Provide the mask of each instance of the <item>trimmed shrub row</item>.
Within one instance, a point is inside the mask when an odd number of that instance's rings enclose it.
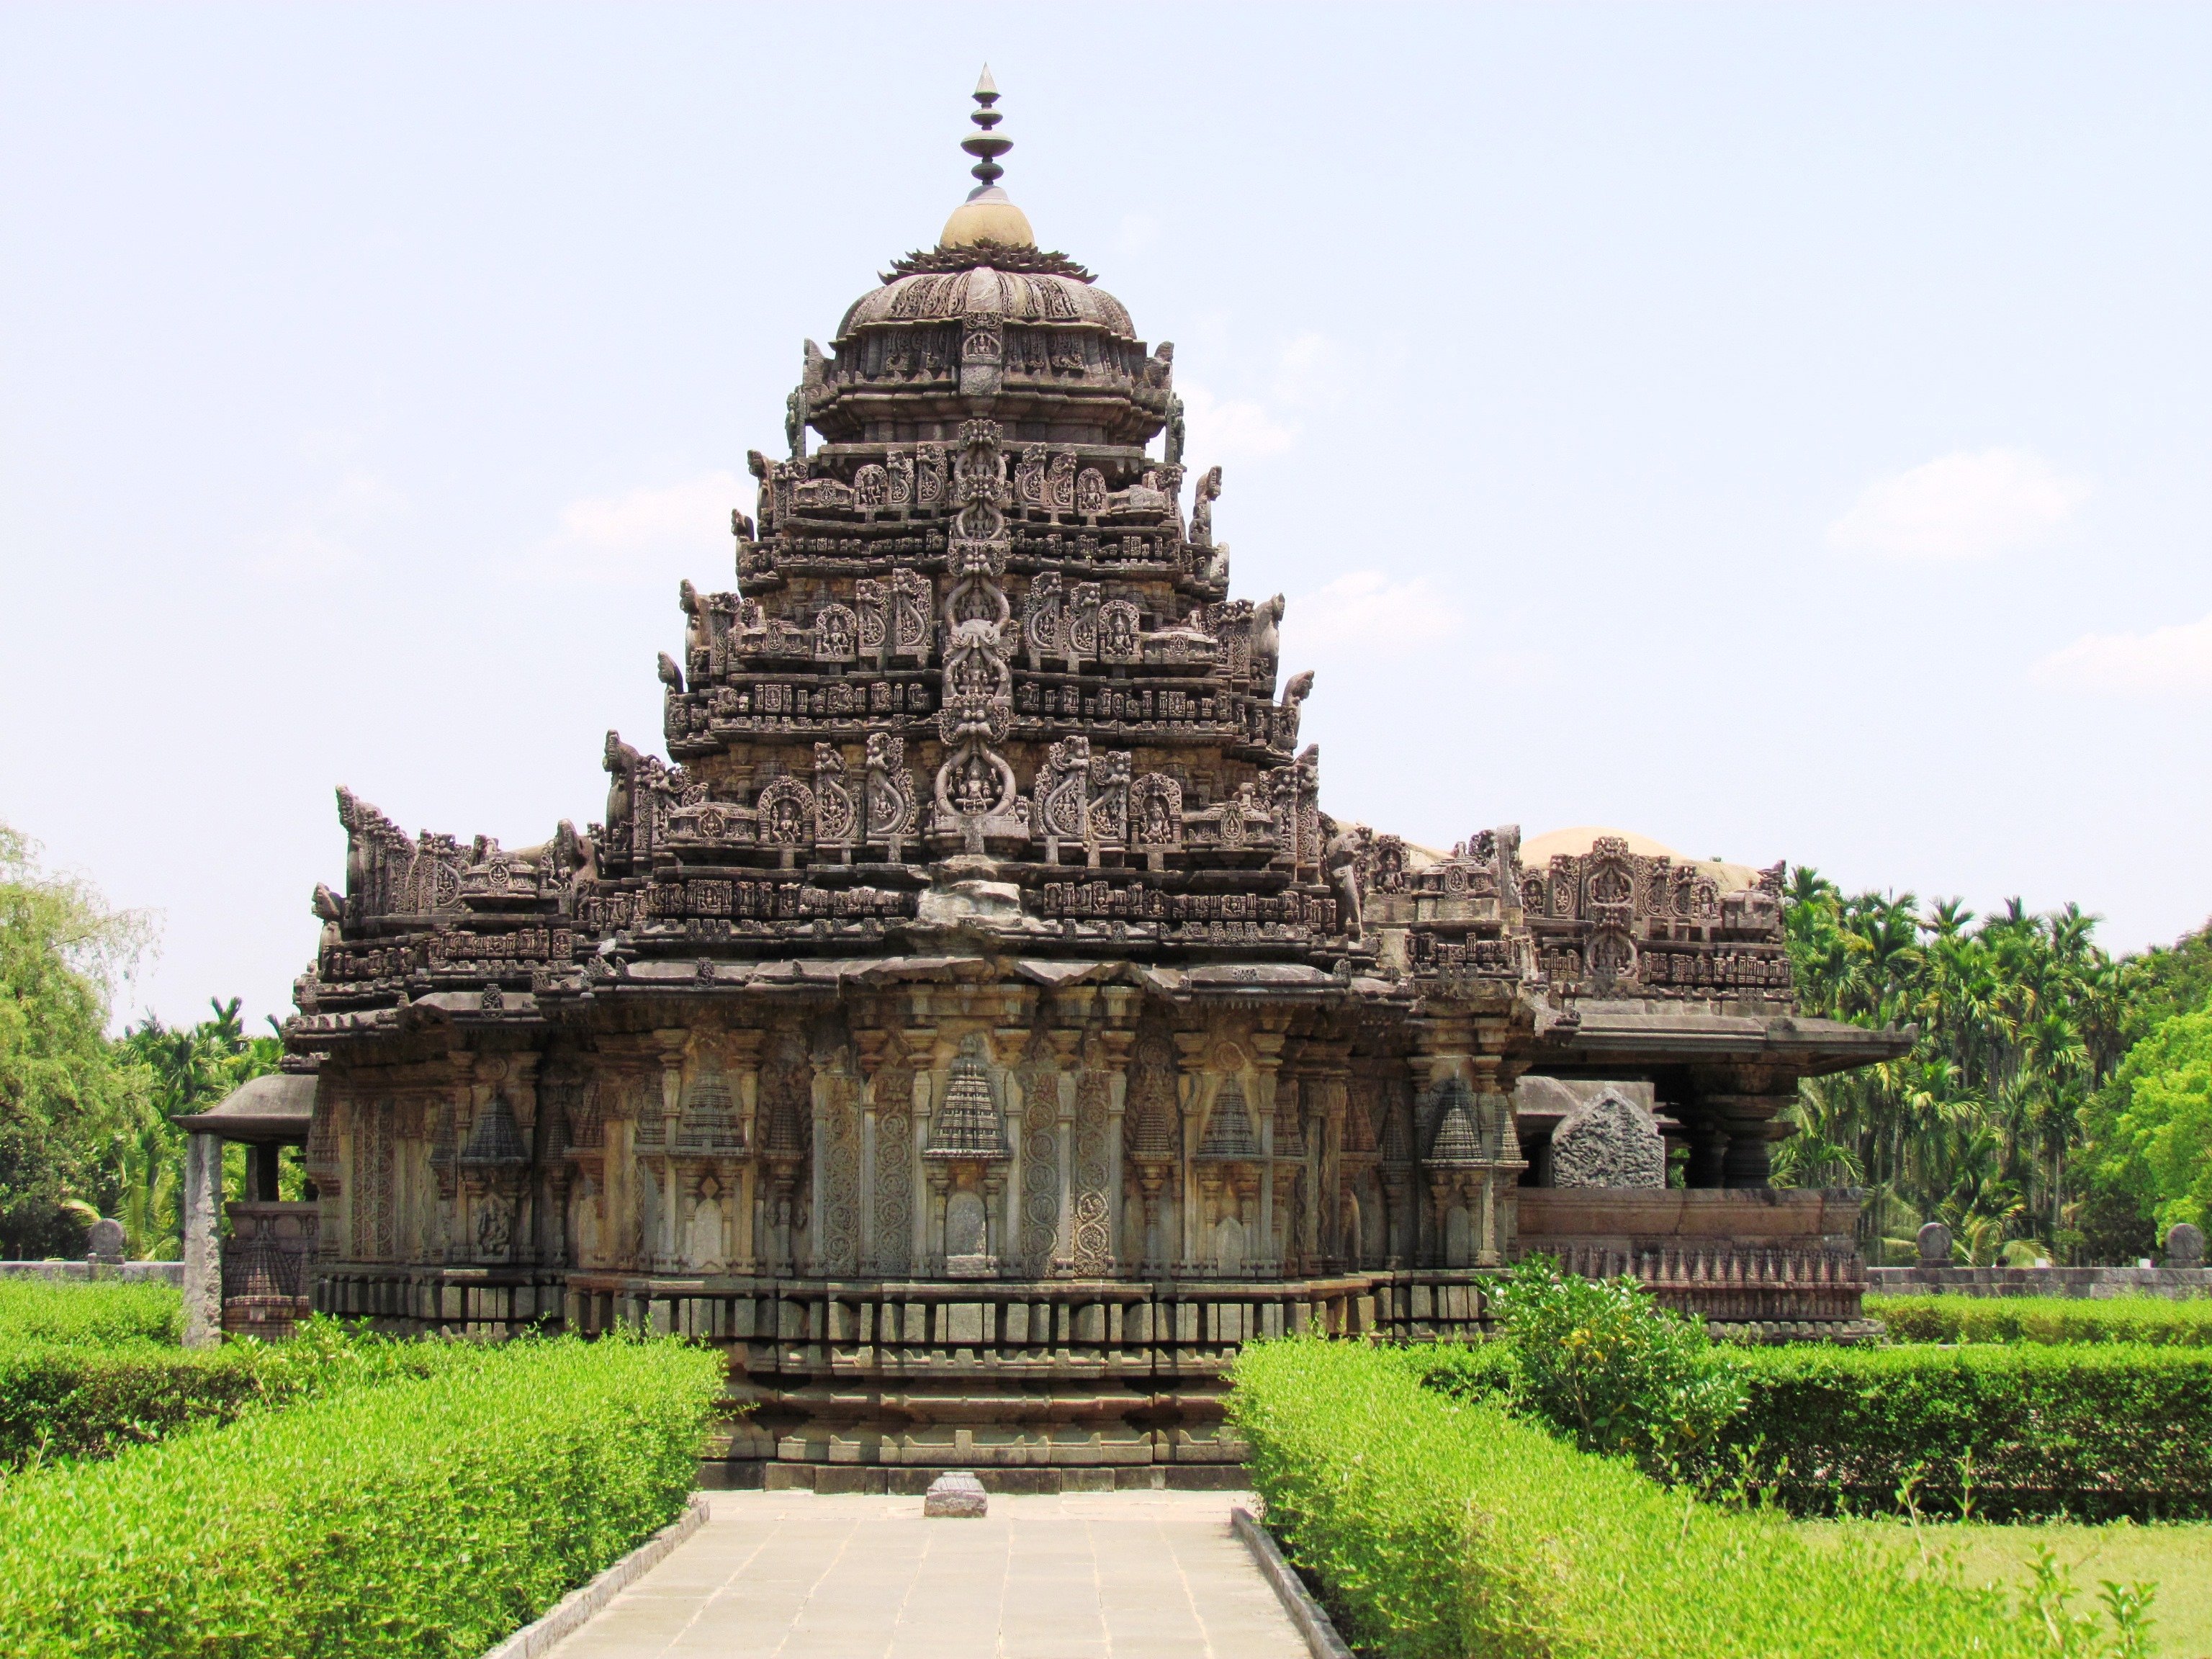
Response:
[[[404,1341],[345,1330],[335,1321],[319,1317],[303,1322],[292,1340],[278,1347],[249,1343],[192,1352],[143,1340],[102,1346],[54,1344],[0,1346],[0,1470],[67,1458],[106,1457],[129,1445],[157,1441],[185,1427],[230,1421],[258,1407],[285,1405],[338,1389],[467,1368],[480,1363],[483,1351],[471,1344]]]
[[[666,1341],[558,1339],[475,1350],[477,1364],[446,1374],[354,1389],[88,1463],[22,1474],[0,1490],[0,1651],[83,1659],[276,1659],[288,1656],[477,1656],[675,1517],[692,1487],[706,1414],[722,1388],[723,1364],[713,1352]]]
[[[25,1278],[0,1278],[0,1353],[26,1344],[95,1346],[129,1342],[178,1343],[182,1337],[182,1297],[177,1290],[159,1283],[108,1281],[82,1283]]]
[[[1976,1513],[1991,1518],[2066,1513],[2081,1518],[2177,1519],[2212,1516],[2212,1351],[2110,1343],[2069,1348],[2034,1346],[1843,1347],[1821,1345],[1715,1350],[1711,1363],[1735,1368],[1746,1382],[1747,1407],[1682,1473],[1710,1486],[1744,1488],[1772,1497],[1796,1513],[1870,1512],[1915,1508],[1931,1514]],[[1414,1376],[1445,1394],[1474,1400],[1504,1396],[1513,1382],[1512,1356],[1506,1343],[1410,1350],[1406,1359]]]
[[[1790,1654],[1793,1659],[1926,1659],[1972,1655],[1989,1659],[2048,1650],[1996,1592],[1970,1590],[1940,1571],[1914,1571],[1898,1554],[1861,1543],[1815,1548],[1772,1516],[1717,1508],[1661,1488],[1622,1461],[1587,1455],[1486,1401],[1451,1399],[1424,1387],[1403,1356],[1358,1345],[1296,1339],[1248,1346],[1237,1364],[1231,1414],[1251,1445],[1249,1466],[1273,1529],[1358,1644],[1389,1659],[1461,1659],[1469,1654],[1544,1655],[1552,1659],[1727,1659]]]
[[[2144,1296],[2094,1300],[2058,1297],[1981,1297],[1954,1295],[1869,1296],[1863,1300],[1866,1316],[1881,1321],[1893,1340],[1901,1342],[2075,1344],[2124,1342],[2165,1346],[2212,1347],[2212,1298],[2179,1302]]]
[[[1744,1477],[1797,1512],[1899,1508],[1909,1481],[1911,1505],[1940,1513],[1981,1513],[1991,1518],[2065,1513],[2081,1518],[2174,1519],[2212,1516],[2212,1350],[2105,1343],[2097,1346],[1844,1348],[1814,1346],[1745,1350],[1728,1356],[1748,1376],[1748,1408],[1721,1432],[1711,1472],[1724,1482]]]

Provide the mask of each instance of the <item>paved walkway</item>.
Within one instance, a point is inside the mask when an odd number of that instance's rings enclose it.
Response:
[[[1049,1496],[992,1494],[984,1520],[924,1519],[921,1498],[783,1492],[713,1492],[712,1520],[553,1652],[556,1659],[1304,1659],[1305,1645],[1227,1521],[1235,1493],[1123,1492]]]

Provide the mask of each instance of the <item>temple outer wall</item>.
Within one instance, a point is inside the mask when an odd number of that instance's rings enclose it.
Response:
[[[1490,1268],[1372,1268],[1302,1278],[928,1279],[668,1275],[556,1268],[388,1267],[336,1262],[318,1278],[318,1306],[393,1328],[493,1337],[551,1319],[585,1334],[623,1324],[707,1340],[729,1356],[732,1401],[751,1408],[708,1454],[709,1485],[900,1492],[920,1490],[945,1468],[973,1468],[997,1490],[1061,1491],[1118,1486],[1214,1487],[1239,1482],[1246,1449],[1223,1419],[1229,1371],[1245,1341],[1305,1332],[1407,1342],[1478,1339],[1488,1331]],[[1859,1312],[1863,1276],[1850,1239],[1858,1206],[1853,1193],[1521,1188],[1515,1194],[1540,1231],[1520,1242],[1582,1271],[1636,1273],[1666,1304],[1704,1315],[1725,1333],[1744,1340],[1863,1340],[1874,1333]]]

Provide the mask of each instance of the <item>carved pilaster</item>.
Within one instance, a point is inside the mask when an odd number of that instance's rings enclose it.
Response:
[[[659,1050],[659,1097],[657,1103],[659,1131],[651,1166],[659,1197],[659,1227],[651,1245],[651,1265],[655,1272],[681,1272],[684,1264],[681,1242],[687,1204],[675,1160],[678,1124],[681,1109],[683,1068],[690,1034],[682,1029],[658,1029],[653,1035]]]
[[[758,1108],[761,1048],[764,1033],[757,1028],[735,1028],[724,1032],[722,1039],[744,1156],[732,1169],[735,1188],[732,1203],[731,1272],[748,1275],[758,1271],[759,1247],[755,1226],[759,1200],[759,1127]]]

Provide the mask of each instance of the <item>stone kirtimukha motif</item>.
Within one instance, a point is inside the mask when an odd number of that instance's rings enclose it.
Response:
[[[782,459],[754,453],[726,592],[677,580],[659,754],[608,732],[603,818],[527,848],[408,831],[344,791],[345,882],[315,894],[320,940],[285,1032],[295,1067],[315,1070],[319,1305],[401,1328],[486,1332],[643,1321],[723,1344],[748,1417],[732,1455],[854,1484],[913,1481],[945,1464],[1212,1480],[1238,1450],[1218,1428],[1223,1368],[1243,1340],[1291,1329],[1465,1334],[1480,1328],[1482,1275],[1529,1248],[1588,1249],[1724,1322],[1847,1330],[1858,1309],[1848,1225],[1795,1196],[1751,1204],[1798,1079],[1896,1053],[1901,1039],[1795,1016],[1775,871],[1686,861],[1613,833],[1525,844],[1510,825],[1434,850],[1322,811],[1320,752],[1298,738],[1310,672],[1278,683],[1284,601],[1231,596],[1218,468],[1186,468],[1172,359],[1079,264],[1042,249],[1000,184],[997,93],[979,88],[978,185],[933,248],[896,261],[802,357]],[[1524,1152],[1515,1092],[1523,1077],[1624,1080],[1656,1090],[1650,1122],[1597,1110]],[[1652,1240],[1691,1235],[1756,1249],[1689,1275]],[[1644,1188],[1634,1228],[1571,1180]],[[1680,1149],[1688,1189],[1650,1186],[1667,1143]],[[1469,698],[1471,754],[1493,706]]]

